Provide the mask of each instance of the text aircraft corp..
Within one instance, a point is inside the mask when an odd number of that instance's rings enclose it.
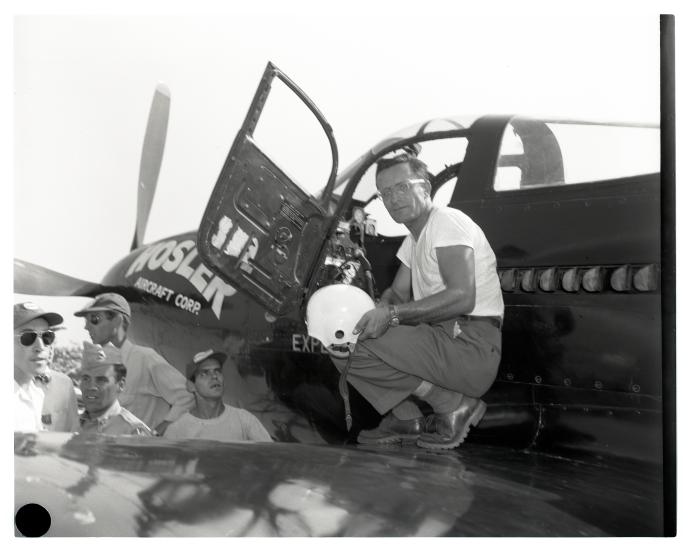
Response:
[[[16,506],[37,501],[52,513],[51,535],[89,536],[184,535],[317,535],[654,536],[670,533],[669,485],[664,482],[665,437],[662,316],[660,134],[658,126],[501,116],[439,118],[409,127],[379,142],[339,173],[333,131],[312,101],[284,74],[270,63],[224,164],[198,230],[143,245],[144,232],[162,155],[168,116],[168,94],[161,88],[155,94],[142,154],[138,219],[132,251],[112,267],[100,284],[79,280],[16,259],[15,293],[90,297],[105,291],[121,292],[133,306],[132,339],[153,347],[181,370],[194,352],[212,347],[227,352],[225,402],[248,409],[260,419],[276,442],[251,444],[63,434],[15,434]],[[381,416],[351,388],[352,429],[347,432],[337,373],[323,344],[307,336],[304,309],[313,291],[330,284],[356,284],[376,297],[389,285],[397,267],[395,253],[407,229],[393,222],[375,193],[375,161],[403,149],[416,152],[432,171],[434,203],[462,209],[482,227],[496,254],[505,304],[502,361],[497,379],[486,397],[488,413],[459,450],[435,453],[412,446],[376,447],[356,445],[357,432],[378,425]],[[323,168],[320,179],[289,164],[300,154]],[[287,114],[296,111],[308,121],[299,123]],[[278,112],[280,121],[273,126],[264,120]],[[274,131],[287,133],[287,140],[274,139]]]

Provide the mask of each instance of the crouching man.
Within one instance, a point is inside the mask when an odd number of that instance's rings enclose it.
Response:
[[[336,366],[347,379],[384,417],[377,429],[360,431],[358,442],[365,444],[384,444],[415,440],[418,446],[430,449],[454,449],[463,442],[470,428],[480,422],[487,408],[480,397],[488,391],[497,374],[501,351],[501,330],[504,308],[495,255],[481,228],[467,215],[457,209],[435,206],[432,201],[430,176],[425,164],[412,155],[405,153],[377,163],[376,183],[378,194],[394,220],[405,225],[410,233],[404,240],[397,254],[401,263],[391,286],[383,292],[378,307],[365,312],[353,329],[359,340],[349,363],[343,359],[333,359]],[[413,396],[429,403],[435,414],[426,421]]]
[[[190,411],[186,412],[169,426],[164,435],[167,439],[205,439],[229,442],[236,441],[272,441],[270,435],[256,417],[247,411],[224,404],[222,400],[224,391],[223,365],[227,358],[225,354],[210,349],[196,354],[186,367],[187,389],[194,394],[196,404]]]
[[[136,435],[151,436],[152,432],[146,424],[129,411],[121,406],[118,400],[118,396],[124,388],[127,371],[123,363],[120,350],[111,344],[102,346],[84,342],[84,347],[80,383],[85,409],[80,419],[80,433],[99,433],[113,435]]]

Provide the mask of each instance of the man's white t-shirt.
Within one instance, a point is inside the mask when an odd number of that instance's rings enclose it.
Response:
[[[257,418],[246,410],[237,408],[224,404],[224,412],[216,418],[207,419],[197,418],[187,411],[175,421],[169,425],[164,434],[164,438],[175,439],[204,439],[228,442],[243,441],[272,441],[269,434]]]
[[[475,316],[504,316],[504,304],[498,275],[495,255],[480,227],[466,214],[454,208],[435,206],[417,240],[410,234],[404,240],[396,256],[411,270],[413,297],[416,301],[446,289],[439,270],[436,248],[460,245],[471,247],[474,252],[476,293],[475,308],[468,314]]]

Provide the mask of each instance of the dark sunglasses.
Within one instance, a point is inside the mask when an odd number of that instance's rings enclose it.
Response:
[[[101,315],[97,314],[91,314],[86,316],[86,318],[90,324],[94,325],[95,326],[99,324],[102,320],[102,319]]]
[[[52,330],[42,331],[44,332],[32,331],[28,331],[20,333],[18,336],[21,344],[26,347],[33,345],[38,337],[41,337],[42,342],[46,346],[52,345],[55,340],[56,333]]]

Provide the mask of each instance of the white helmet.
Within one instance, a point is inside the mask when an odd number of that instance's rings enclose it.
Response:
[[[351,348],[356,343],[358,336],[352,333],[355,326],[365,312],[374,308],[375,304],[369,295],[358,287],[345,284],[335,284],[319,288],[310,298],[307,305],[306,322],[309,335],[319,340],[331,354],[342,359],[348,355],[347,345],[351,344]]]

